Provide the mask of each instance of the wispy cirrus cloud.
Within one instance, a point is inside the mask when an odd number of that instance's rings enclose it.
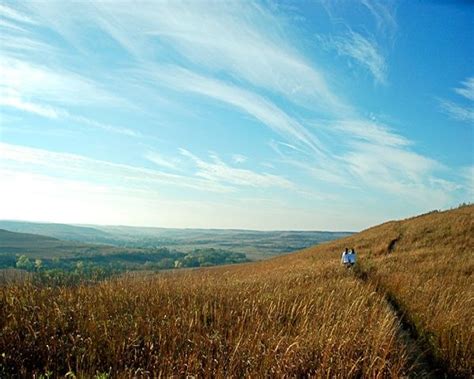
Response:
[[[398,146],[391,146],[375,144],[364,142],[351,142],[350,147],[341,157],[348,177],[351,183],[361,191],[380,191],[378,196],[388,196],[394,199],[402,199],[415,207],[428,208],[435,204],[449,204],[454,188],[454,183],[439,178],[438,173],[446,169],[443,165],[436,161],[408,149]]]
[[[197,169],[196,176],[207,180],[213,183],[218,183],[249,187],[262,188],[278,188],[291,189],[295,187],[290,181],[280,176],[267,173],[260,173],[250,170],[232,167],[225,163],[215,154],[211,154],[211,161],[205,161],[185,149],[181,148],[180,151],[183,156],[189,158],[196,165]]]
[[[347,2],[339,0],[320,0],[321,4],[327,12],[334,25],[343,25],[347,32],[334,35],[316,35],[319,41],[325,49],[335,51],[341,56],[346,57],[371,73],[376,83],[387,84],[389,67],[387,60],[387,50],[394,44],[397,27],[396,9],[397,5],[395,1],[367,0],[360,0],[350,3],[362,14],[372,16],[364,23],[354,23],[354,14],[345,12],[348,8]],[[368,21],[371,17],[376,24],[371,26]]]
[[[173,2],[167,3],[142,1],[135,7],[122,7],[112,2],[89,3],[83,2],[65,4],[60,2],[51,3],[48,9],[35,3],[28,3],[27,7],[36,18],[44,20],[53,30],[80,46],[84,44],[77,32],[75,17],[86,19],[113,39],[140,62],[149,60],[150,54],[160,48],[172,49],[181,56],[186,67],[199,65],[201,69],[222,72],[256,86],[282,95],[290,101],[318,107],[320,111],[340,111],[348,107],[329,85],[322,70],[309,63],[307,59],[294,49],[284,36],[285,20],[261,6],[251,2],[244,3],[240,2],[213,3],[211,7],[201,2]],[[268,24],[272,25],[272,30],[264,29]]]
[[[361,0],[361,4],[367,8],[375,19],[376,24],[379,31],[389,34],[389,36],[393,36],[397,28],[397,23],[395,11],[395,1],[389,0],[390,1],[374,0]]]
[[[347,136],[344,152],[339,156],[339,165],[344,168],[345,175],[349,180],[351,184],[361,188],[377,189],[392,196],[400,196],[415,205],[448,204],[450,199],[453,183],[439,179],[439,174],[447,168],[436,160],[415,152],[412,148],[413,142],[391,130],[385,125],[374,122],[355,120],[346,120],[336,124],[335,129]]]
[[[340,56],[347,56],[369,71],[377,82],[385,85],[387,81],[387,66],[384,57],[380,51],[380,49],[375,41],[367,38],[358,33],[352,31],[343,36],[336,36],[332,37],[318,36],[318,39],[326,49],[334,49]]]
[[[374,21],[376,32],[392,39],[398,27],[396,13],[397,2],[394,0],[359,0],[351,2],[351,3],[357,10],[370,15]],[[331,20],[335,23],[341,23],[341,22],[347,26],[350,19],[354,19],[353,15],[349,16],[344,11],[351,8],[346,7],[348,4],[346,0],[318,0],[328,14]]]
[[[474,165],[470,165],[472,166],[465,167],[461,169],[461,173],[460,174],[463,182],[463,186],[464,186],[469,197],[467,198],[474,198]]]
[[[1,20],[5,21],[2,25],[5,31],[0,37],[0,106],[50,119],[81,125],[128,136],[137,137],[141,136],[140,132],[129,128],[113,125],[84,116],[84,109],[90,110],[109,109],[120,107],[131,107],[128,101],[112,92],[97,81],[81,74],[64,68],[61,64],[50,62],[57,62],[59,57],[64,57],[64,51],[40,38],[30,27],[45,27],[38,19],[22,11],[1,5],[0,10]],[[77,107],[81,109],[76,112]]]
[[[13,35],[10,33],[2,33],[0,36],[0,42],[2,59],[8,59],[8,57],[13,57],[17,59],[31,60],[31,56],[40,56],[43,54],[58,54],[60,51],[53,46],[42,41],[28,36],[28,31],[21,29],[17,29],[22,32],[21,35]],[[8,24],[4,23],[2,24],[0,19],[0,27],[5,27],[8,31],[17,24]]]
[[[339,190],[363,193],[369,191],[379,190],[379,195],[400,196],[413,204],[422,204],[427,207],[430,203],[445,204],[449,203],[450,193],[453,189],[453,183],[446,180],[439,179],[439,174],[447,169],[442,164],[435,160],[413,151],[413,142],[397,133],[384,124],[362,119],[344,119],[339,121],[315,123],[326,133],[328,138],[339,140],[339,150],[330,152],[327,156],[319,160],[315,160],[310,156],[305,156],[304,160],[293,147],[281,142],[271,144],[280,157],[280,162],[297,168],[305,172],[322,185],[326,183],[339,186]]]
[[[212,161],[206,162],[185,149],[180,149],[181,155],[189,159],[197,169],[192,175],[184,175],[166,172],[135,166],[99,160],[76,154],[51,151],[0,142],[0,168],[14,170],[25,173],[48,175],[53,170],[55,176],[78,182],[93,183],[109,188],[120,187],[131,191],[138,190],[160,190],[160,186],[167,185],[213,193],[236,191],[240,188],[249,187],[258,187],[265,188],[274,187],[286,189],[294,188],[293,184],[281,176],[241,169],[230,166],[222,161],[217,155],[211,154]],[[177,164],[168,164],[169,159],[159,156],[161,167],[165,161],[168,168],[173,169],[179,168]],[[157,161],[158,154],[145,154],[146,159]]]
[[[24,101],[20,97],[16,96],[8,95],[3,94],[0,87],[0,106],[8,107],[35,114],[44,117],[52,119],[57,119],[64,115],[63,111],[53,107],[46,105]]]
[[[2,93],[8,95],[12,94],[34,100],[57,104],[97,106],[107,106],[111,107],[122,106],[127,103],[122,99],[111,93],[93,81],[73,72],[69,72],[62,69],[47,67],[28,62],[4,55],[0,61],[0,89]]]
[[[473,123],[474,121],[474,106],[463,106],[453,102],[446,100],[439,100],[439,103],[443,112],[445,113],[453,119],[464,122]]]
[[[177,169],[177,164],[176,159],[171,159],[164,157],[156,152],[152,151],[149,151],[144,155],[145,159],[146,159],[150,161],[159,166],[164,167],[170,169]]]
[[[161,70],[159,80],[163,83],[168,82],[172,88],[196,93],[231,105],[247,113],[294,143],[301,143],[318,153],[323,149],[314,135],[308,132],[303,125],[255,90],[241,84],[246,83],[284,96],[288,101],[311,103],[311,107],[322,112],[347,111],[349,107],[331,90],[321,70],[314,67],[287,42],[281,29],[275,28],[273,33],[261,26],[262,19],[275,26],[282,25],[285,21],[260,5],[249,3],[228,3],[225,7],[218,3],[208,8],[197,2],[164,4],[143,2],[140,7],[124,8],[112,3],[81,2],[68,5],[55,1],[46,8],[35,3],[23,3],[23,8],[28,10],[28,18],[55,32],[82,51],[88,51],[89,47],[81,35],[75,18],[80,17],[114,40],[136,59],[134,65],[144,72],[149,71],[154,74]],[[10,58],[8,77],[14,77],[5,86],[14,91],[23,103],[23,110],[35,111],[38,115],[59,117],[58,103],[73,106],[82,101],[88,101],[87,105],[100,104],[107,106],[117,100],[106,91],[92,81],[75,74],[36,65],[32,63]],[[182,66],[193,66],[192,70],[169,64],[167,70],[157,69],[165,66],[154,64],[149,53],[161,48],[174,49],[181,57]],[[29,50],[40,51],[43,42],[22,37],[27,43],[10,43],[17,54],[19,45]],[[216,80],[209,75],[217,69],[238,80]]]
[[[232,157],[233,162],[237,164],[245,163],[248,159],[248,157],[244,155],[240,154],[233,154]]]
[[[461,86],[454,89],[455,92],[469,100],[474,101],[474,77],[470,77],[461,82]]]
[[[91,127],[107,131],[132,137],[140,137],[141,133],[132,129],[120,127],[92,120],[85,117],[72,114],[66,110],[61,108],[55,107],[45,104],[37,103],[26,101],[16,95],[3,94],[0,87],[0,107],[6,107],[41,116],[49,119],[70,121]]]
[[[456,102],[444,99],[438,99],[440,106],[442,111],[453,119],[464,122],[474,125],[474,77],[470,77],[462,81],[460,86],[453,89],[454,92],[463,98],[464,102],[458,101]]]
[[[51,171],[55,176],[70,180],[93,183],[108,187],[120,187],[132,190],[159,190],[159,185],[167,185],[174,186],[207,192],[228,192],[233,190],[231,186],[226,186],[203,179],[184,176],[141,167],[99,160],[76,154],[52,151],[4,143],[0,142],[0,167],[6,169],[14,169],[19,172],[35,174],[42,174],[51,175]]]
[[[0,17],[8,20],[17,22],[22,23],[37,25],[37,22],[35,21],[30,17],[26,15],[22,12],[20,12],[4,4],[0,4]]]
[[[110,108],[127,105],[127,101],[102,88],[93,81],[85,78],[78,74],[38,65],[8,56],[3,52],[0,62],[0,106],[6,107],[48,118],[57,120],[61,119],[120,134],[136,137],[142,135],[137,131],[100,122],[74,113],[68,110],[79,106],[91,108],[105,107]]]
[[[412,142],[406,138],[398,134],[385,125],[367,120],[359,119],[353,119],[351,120],[342,120],[331,123],[327,126],[329,128],[336,132],[342,133],[342,136],[346,136],[353,140],[357,140],[376,145],[384,146],[401,147],[412,145]]]

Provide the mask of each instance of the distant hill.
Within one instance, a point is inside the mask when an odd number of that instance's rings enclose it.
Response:
[[[64,241],[51,237],[28,233],[18,233],[0,229],[0,269],[5,268],[12,268],[16,266],[16,262],[19,256],[24,255],[31,259],[47,259],[70,258],[76,255],[93,252],[104,251],[104,248],[99,246],[96,250],[93,245],[88,245],[72,241]]]
[[[52,237],[28,233],[20,233],[8,231],[9,230],[0,229],[0,253],[18,253],[38,255],[45,254],[52,257],[66,249],[76,249],[85,246],[78,243],[63,241]]]
[[[114,240],[113,236],[108,233],[92,227],[53,223],[42,223],[19,221],[0,220],[0,228],[14,232],[35,234],[53,237],[59,239],[64,240],[86,242],[106,243]]]
[[[0,229],[0,247],[7,247],[13,245],[16,247],[23,245],[28,246],[33,243],[36,244],[45,244],[50,245],[59,242],[58,239],[50,237],[27,233],[17,233],[2,229]]]

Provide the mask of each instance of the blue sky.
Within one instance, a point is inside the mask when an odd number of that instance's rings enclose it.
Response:
[[[0,219],[174,227],[197,227],[282,229],[357,230],[391,219],[474,201],[474,6],[464,1],[408,1],[394,2],[373,0],[281,2],[219,1],[178,1],[98,2],[1,1],[0,11]]]

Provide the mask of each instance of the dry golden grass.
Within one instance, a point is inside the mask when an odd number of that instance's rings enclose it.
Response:
[[[361,250],[368,252],[363,255],[362,266],[368,270],[373,281],[377,281],[385,291],[395,298],[413,323],[425,345],[430,348],[434,356],[447,370],[449,374],[467,377],[474,375],[474,283],[473,279],[474,267],[474,207],[470,206],[447,212],[441,212],[396,223],[390,226],[396,234],[397,241],[391,253],[370,250],[372,234],[377,241],[383,241],[385,235],[374,228],[371,235],[367,234],[364,241],[359,241]]]
[[[313,259],[290,265],[283,265],[273,262],[163,275],[140,279],[127,277],[102,283],[94,286],[71,288],[36,288],[32,286],[10,286],[1,291],[1,321],[0,352],[6,352],[2,362],[3,368],[26,376],[47,371],[63,375],[69,371],[87,376],[100,372],[108,372],[114,376],[152,375],[156,376],[185,375],[228,377],[247,377],[311,375],[319,377],[399,377],[408,369],[405,351],[397,336],[398,323],[383,298],[331,261]]]
[[[446,213],[440,213],[397,223],[388,223],[343,240],[322,245],[294,254],[258,263],[138,277],[124,277],[88,286],[52,288],[13,284],[0,288],[0,376],[18,375],[27,377],[50,371],[59,376],[71,371],[80,377],[91,377],[98,373],[108,373],[115,377],[145,376],[254,377],[308,376],[319,377],[400,377],[418,372],[411,365],[409,342],[402,334],[398,317],[384,297],[389,291],[404,308],[422,336],[429,336],[428,341],[450,372],[460,376],[472,374],[472,278],[473,262],[471,257],[473,206]],[[346,246],[359,249],[361,269],[369,274],[366,283],[339,265],[340,252]],[[388,254],[388,245],[398,238],[392,252]]]

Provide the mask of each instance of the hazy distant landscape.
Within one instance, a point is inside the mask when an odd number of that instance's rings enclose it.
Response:
[[[66,241],[72,241],[93,244],[101,244],[132,249],[166,248],[184,252],[188,252],[198,249],[215,249],[243,253],[251,260],[258,260],[298,250],[320,243],[348,236],[352,232],[304,231],[265,231],[214,229],[183,229],[147,228],[120,226],[71,225],[48,223],[38,223],[15,221],[0,221],[0,228],[14,232],[43,235]],[[104,247],[105,251],[114,249]]]
[[[7,221],[0,221],[0,269],[9,270],[5,280],[12,275],[11,269],[17,269],[37,274],[37,279],[51,283],[72,283],[85,278],[96,280],[129,271],[151,271],[212,266],[247,262],[269,258],[317,244],[350,235],[343,232],[318,232],[276,231],[268,232],[236,230],[142,228],[119,226],[87,226]]]

